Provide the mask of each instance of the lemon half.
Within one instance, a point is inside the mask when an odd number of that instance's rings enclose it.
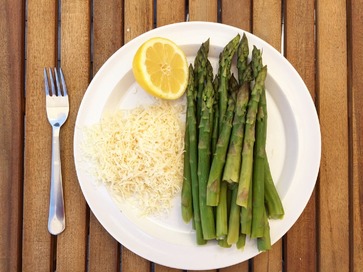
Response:
[[[155,37],[148,40],[139,47],[134,57],[132,67],[135,78],[137,82],[144,90],[152,95],[164,99],[173,100],[182,96],[186,89],[188,81],[188,63],[184,52],[172,41],[168,39],[159,37]]]

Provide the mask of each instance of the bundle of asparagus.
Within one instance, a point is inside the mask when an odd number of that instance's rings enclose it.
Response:
[[[184,180],[182,190],[182,218],[187,223],[193,220],[193,226],[196,232],[196,241],[198,245],[203,245],[209,240],[217,240],[219,245],[223,247],[230,247],[234,244],[240,249],[244,248],[246,237],[257,240],[257,246],[260,251],[265,251],[271,248],[269,219],[281,219],[284,215],[284,210],[270,171],[266,150],[267,114],[265,83],[267,72],[267,66],[263,66],[262,52],[253,45],[252,56],[249,60],[249,45],[245,33],[241,38],[238,33],[224,48],[220,54],[218,71],[215,76],[210,62],[208,58],[209,46],[209,39],[200,46],[193,65],[189,65],[189,80],[186,92],[187,98],[187,106],[185,140],[184,173]],[[233,60],[236,54],[237,80],[231,70]]]

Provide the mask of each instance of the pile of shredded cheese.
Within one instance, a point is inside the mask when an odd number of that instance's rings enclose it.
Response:
[[[184,125],[180,118],[184,110],[183,106],[162,101],[156,104],[145,107],[138,107],[129,111],[118,111],[114,113],[105,115],[99,123],[87,128],[85,132],[85,140],[83,148],[85,155],[95,164],[95,178],[104,183],[117,198],[125,199],[133,201],[144,215],[164,213],[169,210],[176,195],[181,189],[183,178]]]

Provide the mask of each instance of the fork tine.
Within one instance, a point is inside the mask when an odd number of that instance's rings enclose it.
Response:
[[[57,68],[54,68],[55,79],[56,83],[57,91],[57,96],[60,95],[62,96],[61,88],[60,83],[58,77],[58,73]]]
[[[49,96],[49,86],[47,72],[45,67],[44,70],[44,82],[46,95]]]
[[[57,97],[58,93],[57,95],[54,83],[53,74],[51,68],[49,68],[50,83],[51,85],[52,95],[56,95]]]
[[[62,68],[59,69],[62,85],[63,95],[66,96],[68,95],[67,89],[64,77],[62,70]]]

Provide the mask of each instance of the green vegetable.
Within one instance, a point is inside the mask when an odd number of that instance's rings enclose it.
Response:
[[[261,70],[257,76],[254,86],[251,93],[251,97],[249,101],[246,121],[244,142],[242,152],[242,162],[240,175],[239,179],[239,183],[237,199],[237,204],[244,207],[247,207],[248,197],[249,192],[252,179],[253,167],[253,151],[255,139],[255,125],[258,108],[260,97],[264,88],[265,81],[267,73],[267,66],[264,66]]]
[[[187,118],[189,141],[189,158],[192,193],[193,217],[193,221],[196,232],[196,240],[198,245],[202,245],[206,243],[205,239],[203,237],[202,227],[201,223],[199,201],[199,183],[197,174],[198,164],[197,130],[195,98],[196,94],[194,87],[194,82],[193,69],[191,64],[189,67],[189,76],[187,90],[187,114],[186,118]],[[184,199],[185,203],[190,201]]]
[[[213,208],[206,203],[207,199],[206,195],[208,178],[210,170],[211,150],[211,134],[212,136],[211,125],[213,120],[210,119],[211,113],[213,109],[214,97],[214,91],[213,86],[211,80],[208,80],[206,86],[203,91],[202,96],[202,100],[201,117],[199,127],[198,156],[198,168],[199,190],[199,200],[201,219],[204,240],[209,240],[215,238],[215,224]]]

